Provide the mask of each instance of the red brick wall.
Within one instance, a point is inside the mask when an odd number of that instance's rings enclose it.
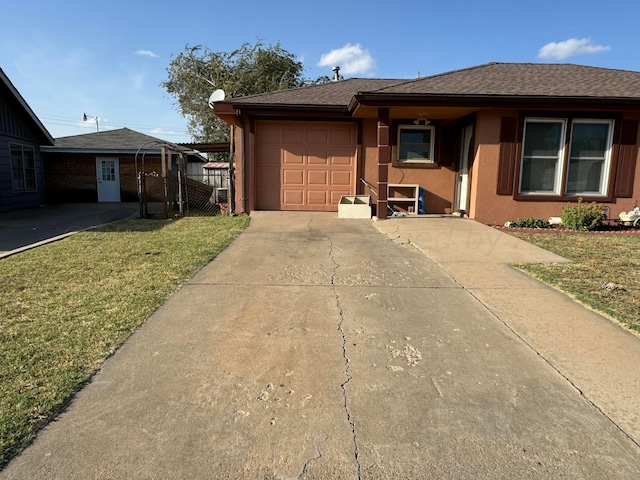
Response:
[[[78,156],[48,153],[43,155],[44,165],[45,188],[48,202],[97,202],[96,156]],[[138,201],[135,157],[121,157],[119,163],[121,198],[122,202],[134,202]],[[155,171],[161,174],[161,163],[159,157],[146,157],[144,167],[146,172]],[[138,165],[138,170],[142,170],[142,164],[139,158]]]

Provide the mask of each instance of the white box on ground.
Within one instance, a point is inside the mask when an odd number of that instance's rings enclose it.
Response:
[[[338,218],[371,218],[371,197],[367,195],[342,195],[338,205]]]

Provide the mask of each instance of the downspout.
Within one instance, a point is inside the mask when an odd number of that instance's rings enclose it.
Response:
[[[229,214],[235,214],[235,166],[234,168],[235,160],[235,126],[231,124],[230,129],[230,136],[229,169],[229,196],[228,200],[229,204]]]
[[[241,205],[241,209],[240,213],[242,214],[246,213],[246,177],[247,179],[246,170],[246,156],[245,133],[245,123],[241,116],[241,112],[238,108],[237,112],[240,122],[240,143],[242,147],[241,150],[241,157],[242,183],[242,196],[240,199]]]

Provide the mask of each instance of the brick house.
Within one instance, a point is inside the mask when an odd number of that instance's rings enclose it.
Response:
[[[168,145],[172,149],[190,150],[155,137],[143,134],[127,128],[59,138],[55,139],[55,146],[43,147],[44,174],[47,191],[47,200],[53,202],[138,202],[138,172],[163,174],[161,155],[163,145]],[[203,166],[207,159],[193,152],[188,155],[188,160]],[[175,158],[164,170],[169,170],[168,175],[175,174]]]

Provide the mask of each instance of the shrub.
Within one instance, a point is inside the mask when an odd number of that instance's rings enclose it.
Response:
[[[601,228],[604,217],[603,211],[603,206],[594,202],[590,203],[584,203],[580,197],[576,205],[563,206],[561,218],[563,224],[566,228],[584,231],[589,231]]]
[[[509,227],[522,228],[551,228],[551,224],[547,221],[541,219],[535,218],[526,218],[524,219],[518,219],[514,221],[509,222]]]

